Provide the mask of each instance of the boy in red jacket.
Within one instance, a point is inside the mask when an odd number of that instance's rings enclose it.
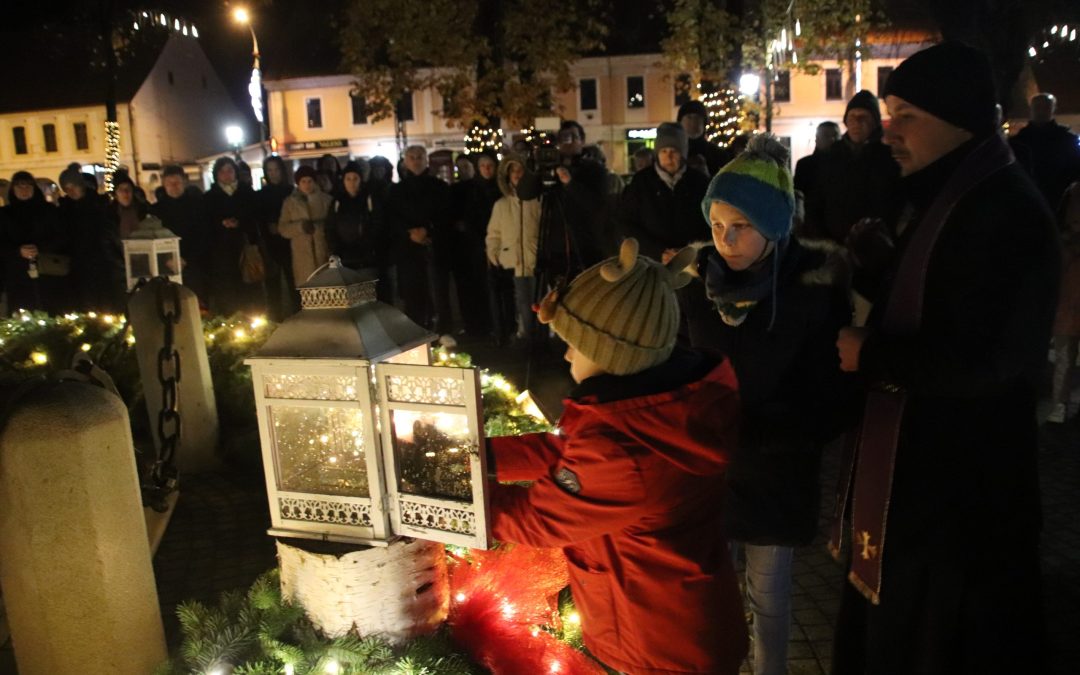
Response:
[[[738,410],[737,382],[729,364],[674,347],[679,315],[674,290],[689,280],[682,271],[694,256],[688,248],[666,266],[638,254],[637,241],[628,238],[618,256],[582,272],[566,289],[553,291],[542,302],[538,317],[568,343],[566,358],[577,386],[566,402],[559,433],[494,438],[489,441],[499,481],[536,481],[529,487],[492,484],[493,535],[499,540],[540,547],[561,547],[569,564],[571,585],[588,649],[608,666],[632,675],[736,674],[747,651],[747,632],[730,554],[721,530],[721,491],[727,459],[736,442]]]

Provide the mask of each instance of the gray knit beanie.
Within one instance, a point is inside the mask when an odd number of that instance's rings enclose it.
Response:
[[[664,122],[658,127],[655,142],[655,150],[658,154],[662,148],[671,147],[678,151],[684,159],[688,157],[688,140],[687,133],[680,124],[668,122]]]
[[[555,332],[572,347],[612,375],[630,375],[665,362],[674,348],[679,321],[679,311],[674,290],[689,282],[691,276],[685,271],[696,255],[691,247],[683,249],[666,265],[638,254],[638,242],[628,237],[623,243],[619,255],[591,267],[576,277],[566,289],[554,289],[540,304],[538,316],[542,323],[551,324]]]

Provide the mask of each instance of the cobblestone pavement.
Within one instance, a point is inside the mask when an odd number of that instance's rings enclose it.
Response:
[[[246,466],[221,472],[185,477],[178,506],[154,561],[162,613],[171,647],[179,640],[175,604],[187,599],[212,600],[220,591],[247,586],[262,572],[276,565],[273,540],[265,534],[269,521],[263,478],[255,457]],[[1044,595],[1049,632],[1047,648],[1051,673],[1077,673],[1080,667],[1080,559],[1080,433],[1046,444],[1040,455],[1045,520],[1043,542]],[[795,557],[794,618],[788,670],[792,675],[816,675],[829,673],[832,634],[844,572],[827,552],[822,533],[812,545],[798,550]],[[477,364],[504,374],[521,387],[528,371],[532,376],[530,386],[542,408],[552,417],[559,415],[561,397],[571,386],[559,354],[550,355],[530,368],[522,348],[495,349],[485,344],[464,344],[461,349],[472,353]],[[835,445],[826,451],[822,477],[823,505],[829,505],[836,478],[839,452]],[[15,673],[10,641],[0,651],[0,675]],[[827,516],[823,512],[821,524],[824,531]],[[752,673],[749,664],[741,672]]]

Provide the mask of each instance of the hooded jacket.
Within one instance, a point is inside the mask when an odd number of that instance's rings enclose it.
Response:
[[[494,266],[514,270],[515,276],[522,277],[534,276],[536,263],[541,210],[540,199],[521,200],[510,185],[508,173],[510,165],[515,162],[524,166],[524,162],[520,157],[508,156],[500,162],[497,174],[498,187],[503,195],[494,205],[488,225],[485,242],[488,261]]]
[[[726,360],[718,365],[699,354],[677,349],[666,363],[631,376],[602,375],[585,380],[565,403],[559,434],[537,434],[489,439],[500,481],[536,481],[530,486],[492,485],[493,534],[499,540],[539,547],[561,547],[568,561],[570,583],[582,623],[585,644],[596,657],[614,669],[641,675],[668,675],[694,673],[736,673],[747,650],[747,634],[739,593],[721,524],[724,472],[737,435],[738,397],[734,373]]]

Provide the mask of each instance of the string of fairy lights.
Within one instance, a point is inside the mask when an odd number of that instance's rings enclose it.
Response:
[[[479,124],[473,124],[464,137],[465,146],[464,153],[468,155],[476,154],[487,151],[501,158],[505,148],[503,137],[503,130]]]
[[[1028,49],[1028,55],[1033,59],[1041,59],[1049,52],[1056,48],[1065,47],[1080,48],[1080,44],[1077,40],[1078,25],[1074,24],[1063,23],[1051,25],[1053,26],[1040,32]]]

